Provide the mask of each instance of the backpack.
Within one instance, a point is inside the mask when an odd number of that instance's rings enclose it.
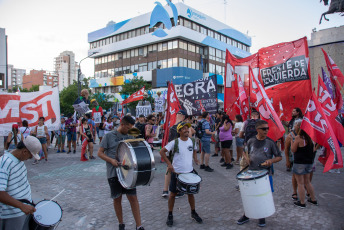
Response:
[[[145,134],[145,128],[146,124],[142,124],[138,122],[136,125],[137,126],[135,127],[139,129],[141,134],[137,137],[140,138],[146,139]]]
[[[179,153],[179,138],[177,138],[174,140],[175,142],[173,151],[170,152],[169,159],[171,162],[172,164],[173,158],[175,153]],[[195,145],[195,138],[189,138],[192,140],[193,148]]]
[[[177,131],[177,126],[179,123],[175,125],[174,125],[170,128],[169,133],[168,142],[169,142],[179,137],[179,133]]]
[[[203,125],[204,121],[200,121],[197,123],[196,130],[195,128],[196,133],[195,134],[197,138],[201,139],[203,136],[205,132],[203,129]]]
[[[248,122],[247,123],[245,127],[244,134],[245,138],[244,136],[244,141],[246,144],[248,140],[253,137],[257,135],[258,131],[257,133],[255,126],[256,122],[260,119],[254,120],[255,119],[250,119],[246,121]]]

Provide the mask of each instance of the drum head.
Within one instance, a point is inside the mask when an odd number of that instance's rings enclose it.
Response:
[[[240,180],[251,180],[260,178],[268,174],[268,170],[264,169],[260,169],[262,170],[247,170],[242,172],[238,174],[237,175],[237,179]]]
[[[126,168],[124,167],[119,167],[117,168],[117,172],[119,179],[119,180],[123,187],[127,188],[131,187],[132,184],[134,179],[134,171],[136,170],[137,164],[136,159],[133,159],[134,157],[131,146],[128,145],[128,143],[122,142],[118,145],[117,151],[119,160],[119,164],[120,162],[122,166],[127,166]]]
[[[179,180],[187,184],[196,184],[201,182],[201,177],[196,174],[192,173],[182,173],[184,174],[180,174],[178,177]]]
[[[62,216],[62,210],[59,204],[58,205],[55,201],[43,200],[36,204],[35,209],[36,207],[36,211],[33,215],[34,218],[36,222],[44,226],[52,226],[59,222],[61,220]]]

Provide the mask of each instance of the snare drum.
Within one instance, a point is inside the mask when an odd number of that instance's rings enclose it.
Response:
[[[117,151],[119,159],[121,166],[116,169],[117,173],[118,179],[122,186],[127,189],[133,188],[140,185],[149,185],[153,179],[154,175],[155,167],[155,162],[153,153],[150,146],[147,142],[142,139],[134,139],[132,140],[126,140],[122,141],[118,144]]]
[[[62,212],[63,212],[61,207],[57,202],[48,200],[43,200],[39,202],[35,205],[36,211],[32,216],[32,218],[29,223],[29,229],[32,230],[48,230],[55,229],[62,218]]]
[[[181,173],[183,174],[179,174],[177,178],[177,190],[187,194],[196,194],[198,193],[200,188],[200,184],[202,180],[200,176],[194,173]]]

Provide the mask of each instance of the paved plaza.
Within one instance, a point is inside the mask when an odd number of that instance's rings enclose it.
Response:
[[[113,207],[106,175],[105,162],[98,158],[87,162],[80,162],[80,146],[78,146],[76,154],[57,153],[54,149],[49,149],[49,162],[41,162],[37,165],[32,165],[33,160],[27,161],[28,177],[31,186],[33,198],[35,202],[45,199],[51,199],[64,189],[60,196],[55,199],[63,208],[63,217],[58,229],[74,229],[109,230],[118,229],[118,224]],[[225,229],[260,229],[257,225],[257,220],[253,220],[241,226],[237,225],[235,221],[243,215],[243,210],[240,193],[234,188],[237,184],[235,177],[239,170],[239,166],[235,165],[232,169],[227,170],[219,165],[219,157],[211,157],[211,166],[216,170],[210,173],[195,167],[202,178],[200,193],[196,195],[196,210],[203,219],[204,224],[199,224],[191,220],[189,204],[186,196],[176,200],[174,211],[174,226],[170,228],[166,226],[167,210],[167,199],[161,197],[166,167],[160,160],[159,151],[154,151],[156,166],[155,178],[150,186],[141,186],[137,188],[143,225],[147,230],[152,229],[198,229],[220,230]],[[344,187],[343,183],[344,173],[322,173],[323,168],[318,161],[313,183],[319,206],[307,205],[306,209],[295,207],[291,198],[292,191],[291,182],[291,173],[285,170],[285,159],[275,165],[274,186],[275,190],[274,197],[276,213],[267,219],[266,229],[322,229],[331,229],[337,230],[344,229]],[[135,224],[128,200],[123,197],[123,210],[126,229],[135,229]],[[100,146],[95,144],[95,154]]]

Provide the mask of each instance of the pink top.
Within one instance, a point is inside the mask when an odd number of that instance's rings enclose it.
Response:
[[[225,130],[224,126],[222,126],[218,129],[220,130],[219,137],[220,141],[222,141],[233,140],[232,131],[232,126],[228,129],[230,130],[225,131]]]

